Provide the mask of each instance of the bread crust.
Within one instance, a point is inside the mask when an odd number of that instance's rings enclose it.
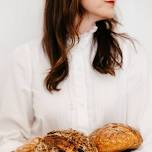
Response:
[[[121,123],[110,123],[103,126],[103,127],[96,130],[90,134],[89,138],[96,146],[98,150],[98,152],[120,152],[125,151],[130,149],[132,150],[136,149],[142,144],[143,140],[143,139],[139,131],[134,128],[130,127],[129,125],[125,125]]]
[[[53,131],[49,132],[46,136],[41,137],[37,137],[20,147],[15,151],[17,152],[97,152],[97,149],[95,145],[91,143],[87,135],[86,137],[84,134],[72,129],[67,129],[69,130],[63,130]]]

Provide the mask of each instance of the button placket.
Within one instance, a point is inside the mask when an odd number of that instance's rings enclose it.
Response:
[[[72,98],[71,104],[72,114],[71,112],[72,126],[73,126],[83,130],[88,130],[89,126],[89,113],[88,109],[89,105],[88,106],[87,89],[88,89],[86,83],[86,75],[88,70],[86,68],[86,64],[88,64],[88,62],[90,51],[91,41],[92,37],[90,34],[90,36],[83,38],[78,45],[78,46],[74,48],[71,52],[72,56],[71,65],[71,72],[72,70],[71,77],[71,81],[73,86],[71,91],[71,100]]]
[[[76,79],[75,84],[75,90],[76,96],[75,101],[77,117],[77,121],[79,128],[86,128],[88,125],[88,115],[87,102],[87,98],[85,82],[86,81],[85,78],[85,71],[83,70],[86,70],[84,66],[84,57],[82,52],[77,52],[76,61],[77,65],[75,65],[76,69],[75,67],[75,73],[74,75]],[[83,49],[85,48],[81,48],[79,49]]]

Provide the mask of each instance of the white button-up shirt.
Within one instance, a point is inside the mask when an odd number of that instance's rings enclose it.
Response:
[[[91,45],[93,34],[97,29],[95,25],[90,31],[80,35],[80,42],[75,44],[68,55],[69,63],[69,74],[64,81],[61,82],[58,87],[62,91],[50,93],[45,87],[44,80],[50,66],[47,56],[43,52],[40,39],[37,39],[17,47],[10,55],[7,63],[6,76],[6,80],[1,90],[0,107],[0,152],[9,152],[21,145],[28,139],[39,135],[43,135],[52,130],[72,128],[88,134],[107,123],[115,122],[128,124],[140,130],[144,138],[144,143],[139,150],[141,152],[150,152],[152,148],[152,120],[150,116],[152,112],[150,112],[151,105],[149,97],[150,93],[146,61],[143,49],[137,49],[137,53],[127,42],[120,42],[123,51],[124,61],[122,69],[116,70],[116,76],[112,76],[108,74],[101,74],[92,68],[91,63],[95,54],[96,48],[96,44],[92,49]]]

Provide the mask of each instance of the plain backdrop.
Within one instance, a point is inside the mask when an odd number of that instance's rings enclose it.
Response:
[[[4,76],[3,71],[5,69],[6,61],[7,63],[6,57],[10,52],[12,50],[19,45],[28,41],[40,35],[42,30],[43,10],[43,4],[44,0],[0,0],[0,69],[1,73],[0,78],[0,82],[4,80],[5,80],[5,74]],[[145,52],[148,53],[149,59],[149,65],[151,64],[152,66],[152,44],[151,40],[152,30],[152,16],[151,18],[152,10],[152,1],[150,0],[138,1],[140,0],[117,0],[117,12],[119,16],[120,20],[123,25],[122,29],[123,29],[130,34],[138,39],[142,43],[145,48]],[[152,73],[152,67],[150,70],[151,70]]]

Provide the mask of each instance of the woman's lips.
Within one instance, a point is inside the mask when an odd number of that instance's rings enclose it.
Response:
[[[114,2],[116,1],[112,0],[107,1],[109,0],[105,1],[107,3],[115,5],[114,4],[116,3]]]

